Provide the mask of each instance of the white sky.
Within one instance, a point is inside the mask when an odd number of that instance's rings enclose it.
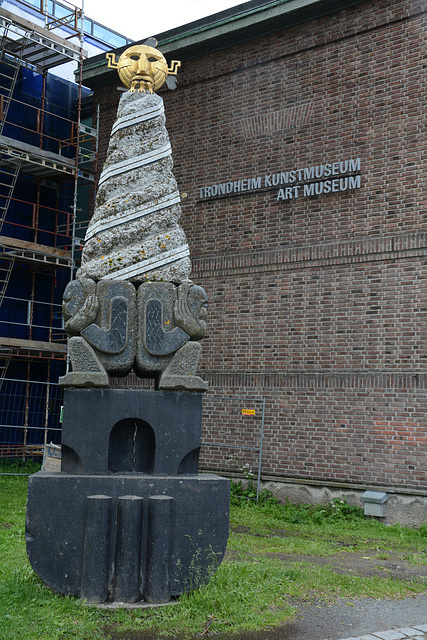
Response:
[[[242,4],[245,0],[129,0],[84,0],[84,9],[85,15],[118,32],[134,40],[138,40],[152,36],[172,28],[177,27],[237,5]],[[75,5],[81,6],[82,0],[74,0]]]

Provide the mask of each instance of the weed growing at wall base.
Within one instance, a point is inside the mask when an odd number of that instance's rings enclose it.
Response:
[[[231,482],[231,495],[230,499],[232,505],[237,506],[241,505],[245,501],[253,502],[257,501],[257,489],[250,475],[245,483],[241,481],[237,482]],[[271,491],[264,489],[259,491],[258,499],[258,503],[265,505],[270,504],[274,506],[280,504],[277,498],[275,498]]]
[[[364,520],[363,508],[355,505],[351,505],[341,498],[333,498],[327,505],[313,506],[288,503],[284,505],[267,489],[264,489],[259,492],[258,503],[265,508],[271,508],[272,512],[281,513],[286,520],[294,523],[311,521],[319,523],[323,521],[360,520]],[[244,484],[240,481],[237,483],[231,482],[231,504],[237,507],[241,506],[246,502],[256,501],[257,491],[251,478],[249,481]]]

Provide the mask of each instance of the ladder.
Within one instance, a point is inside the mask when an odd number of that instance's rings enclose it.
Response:
[[[11,358],[11,353],[6,353],[0,352],[0,389],[4,379],[6,378],[8,368]]]
[[[0,307],[4,299],[10,278],[14,266],[15,258],[11,257],[0,261]],[[1,252],[0,255],[1,258]]]
[[[16,83],[21,65],[27,39],[27,33],[19,41],[8,35],[12,25],[7,23],[3,25],[0,43],[0,58],[2,67],[0,73],[1,100],[0,105],[0,135],[2,135]]]
[[[0,69],[0,135],[3,135],[4,129],[22,61],[25,48],[27,41],[28,33],[18,40],[9,32],[12,28],[12,23],[4,22],[0,32],[0,60],[1,64]],[[20,168],[21,161],[12,159],[6,154],[0,154],[0,234],[3,225],[16,183]]]
[[[14,263],[14,258],[7,260],[2,260],[0,263],[0,306],[2,304],[6,291]],[[0,346],[0,390],[6,377],[8,368],[11,358],[11,353],[7,351],[3,352]]]
[[[19,160],[8,168],[3,165],[3,154],[0,153],[0,235],[5,221],[10,202],[12,198],[15,187],[20,169],[21,161]]]

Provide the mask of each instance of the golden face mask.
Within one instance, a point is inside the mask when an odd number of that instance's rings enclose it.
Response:
[[[161,87],[165,82],[169,75],[176,75],[179,67],[181,63],[177,61],[172,61],[172,65],[169,69],[165,58],[160,51],[151,46],[145,45],[134,45],[123,52],[117,63],[115,59],[115,55],[110,53],[106,54],[109,68],[116,68],[123,84],[132,92],[146,92],[153,93]]]

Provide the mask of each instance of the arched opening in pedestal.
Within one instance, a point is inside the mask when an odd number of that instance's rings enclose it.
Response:
[[[110,433],[108,452],[108,473],[130,472],[139,473],[153,473],[155,457],[155,435],[151,426],[146,422],[137,418],[128,418],[120,421],[115,424]]]

